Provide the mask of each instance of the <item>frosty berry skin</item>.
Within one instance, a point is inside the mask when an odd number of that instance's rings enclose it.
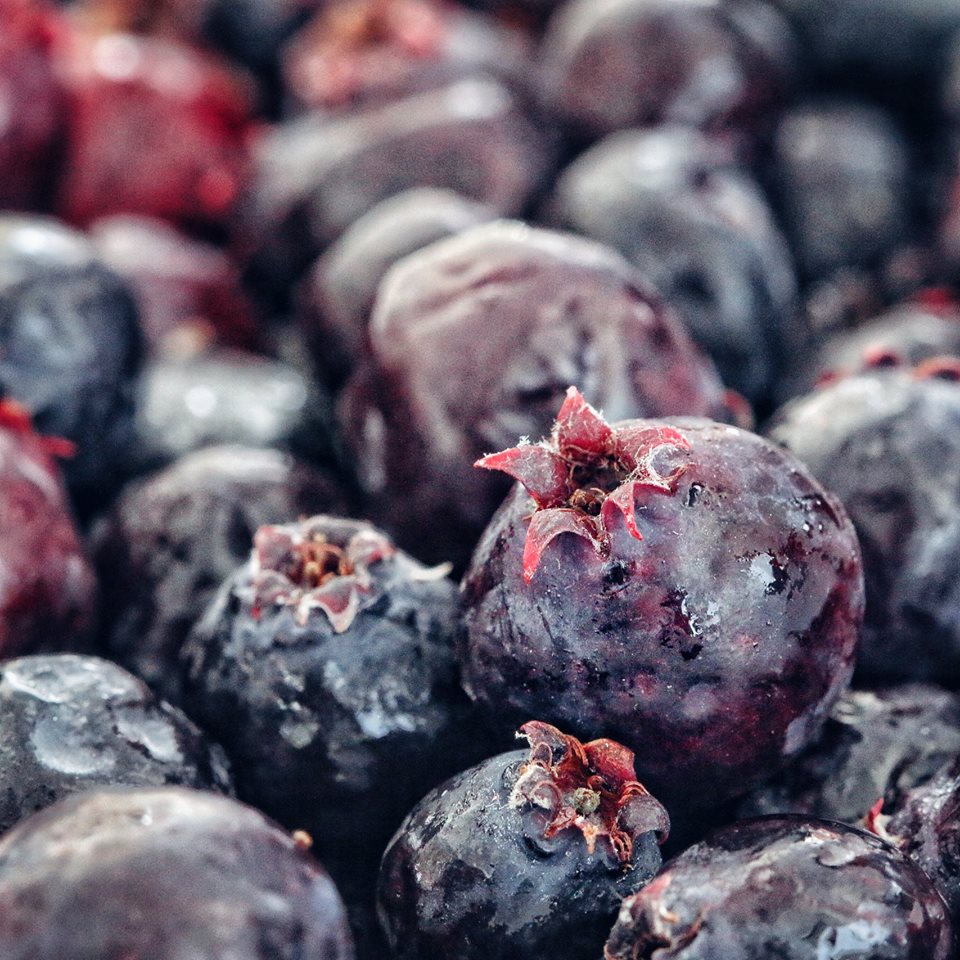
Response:
[[[200,731],[178,710],[156,699],[145,684],[114,663],[96,657],[54,653],[17,658],[0,664],[0,833],[27,816],[66,796],[103,786],[156,786],[179,785],[227,793],[232,790],[226,759],[219,747],[212,747]]]
[[[955,479],[960,469],[960,366],[954,358],[931,358],[915,366],[896,366],[896,356],[879,354],[877,367],[837,381],[783,406],[768,424],[768,436],[805,462],[813,474],[839,497],[855,525],[863,553],[867,601],[863,638],[857,664],[858,678],[873,682],[929,681],[952,685],[960,679],[960,595],[956,573],[960,559],[960,523],[956,512],[960,496]]]
[[[456,590],[440,569],[427,569],[396,548],[388,538],[365,522],[318,516],[296,523],[260,527],[250,560],[227,581],[185,644],[187,712],[224,746],[235,769],[238,794],[290,827],[310,830],[327,863],[329,854],[356,864],[377,859],[394,828],[417,797],[462,764],[465,748],[473,758],[484,749],[460,745],[462,725],[469,722],[469,704],[459,689],[453,646]]]
[[[523,957],[538,960],[561,956],[568,960],[594,960],[622,896],[649,881],[661,864],[658,846],[670,827],[665,809],[635,778],[630,751],[613,741],[599,740],[584,744],[548,724],[532,721],[520,728],[531,749],[498,755],[452,778],[420,801],[398,830],[383,857],[377,907],[394,956],[402,960],[436,957],[495,960]]]
[[[671,861],[648,887],[625,899],[603,953],[605,960],[758,960],[777,957],[786,960],[946,960],[951,954],[951,926],[944,903],[926,874],[889,844],[868,833],[836,823],[802,817],[772,817],[738,822],[723,828]]]
[[[694,418],[605,422],[571,387],[549,441],[521,446],[481,459],[479,467],[503,470],[520,480],[483,535],[462,585],[463,634],[460,652],[467,693],[502,720],[532,714],[575,730],[606,733],[635,751],[638,775],[659,795],[682,804],[706,805],[740,792],[771,773],[814,738],[850,677],[863,609],[863,579],[854,529],[837,501],[814,481],[801,464],[763,439],[736,428]]]
[[[256,810],[218,795],[176,787],[92,791],[70,797],[18,825],[0,841],[0,954],[9,960],[99,960],[109,957],[148,957],[152,960],[182,960],[186,957],[229,957],[233,960],[352,960],[354,955],[343,906],[330,877],[299,843]]]

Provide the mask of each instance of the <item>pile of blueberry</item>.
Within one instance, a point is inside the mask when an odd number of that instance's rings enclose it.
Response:
[[[960,0],[0,0],[0,959],[27,960],[955,960],[960,959]]]

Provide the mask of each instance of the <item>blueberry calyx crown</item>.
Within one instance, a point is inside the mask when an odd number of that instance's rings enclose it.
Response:
[[[644,832],[655,831],[659,844],[666,841],[670,826],[667,810],[636,780],[633,751],[610,739],[599,739],[583,744],[577,739],[544,722],[532,721],[521,726],[518,736],[525,737],[530,743],[530,758],[521,766],[509,800],[512,807],[532,807],[546,814],[543,836],[548,839],[563,830],[573,828],[580,830],[592,856],[598,839],[605,838],[620,866],[628,865],[632,856],[634,840]]]
[[[374,601],[377,595],[370,567],[393,556],[397,550],[389,539],[371,527],[355,531],[343,544],[331,541],[326,532],[307,524],[266,525],[259,528],[255,536],[253,553],[252,604],[255,617],[269,606],[288,606],[293,608],[296,621],[303,626],[314,609],[322,610],[336,633],[342,633],[348,629],[360,611]]]
[[[524,582],[531,582],[546,546],[560,533],[573,533],[588,540],[600,557],[610,556],[609,530],[617,514],[621,514],[632,537],[643,539],[636,522],[636,494],[641,490],[671,494],[686,467],[684,463],[661,475],[654,463],[665,451],[690,451],[689,440],[674,428],[631,421],[611,427],[574,386],[569,388],[549,439],[533,444],[523,441],[516,447],[480,458],[474,466],[505,472],[523,485],[536,502],[525,541],[523,559]]]
[[[827,370],[818,377],[815,386],[819,388],[832,384],[849,376],[872,371],[888,369],[898,369],[907,371],[917,380],[937,379],[952,382],[960,382],[960,358],[949,355],[939,355],[930,357],[913,364],[905,356],[894,350],[883,347],[867,347],[862,354],[859,369]]]

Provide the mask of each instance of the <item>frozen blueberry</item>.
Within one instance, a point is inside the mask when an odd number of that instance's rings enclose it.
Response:
[[[7,830],[26,816],[72,794],[102,786],[153,786],[178,785],[227,792],[232,788],[226,761],[219,747],[211,747],[197,728],[179,711],[157,700],[142,682],[117,665],[95,657],[64,654],[27,656],[0,664],[0,833]]]
[[[548,430],[566,388],[573,382],[612,418],[683,413],[724,416],[726,396],[712,366],[695,348],[678,321],[630,264],[612,249],[582,238],[503,221],[473,228],[422,249],[396,264],[382,282],[370,326],[370,360],[357,370],[340,405],[345,444],[353,451],[374,518],[405,548],[431,563],[450,559],[461,566],[509,487],[503,478],[478,473],[470,465],[477,457],[515,442],[518,436],[538,436]]]
[[[707,3],[695,0],[568,0],[551,16],[541,50],[546,98],[582,132],[597,137],[625,127],[674,122],[704,128],[751,126],[772,109],[790,85],[794,57],[792,32],[774,6],[752,0]]]
[[[152,960],[181,960],[200,957],[239,960],[352,960],[353,950],[340,897],[326,872],[303,850],[304,842],[283,832],[256,810],[215,794],[174,787],[93,791],[70,797],[22,822],[0,841],[0,953],[9,960],[98,960],[140,957]]]
[[[263,523],[288,521],[300,515],[343,508],[342,496],[327,476],[279,451],[239,447],[213,447],[188,455],[158,473],[129,485],[94,531],[94,556],[102,580],[103,644],[107,653],[143,679],[166,698],[176,702],[180,697],[179,649],[219,586],[248,555],[253,534]]]
[[[768,960],[945,960],[952,955],[952,930],[944,902],[926,875],[908,858],[877,837],[846,825],[797,817],[773,817],[739,822],[722,829],[670,862],[649,886],[625,899],[604,951],[606,960],[716,960]]]
[[[239,795],[289,826],[310,830],[330,867],[341,872],[372,866],[393,830],[418,796],[463,764],[486,752],[484,744],[468,730],[468,703],[459,688],[452,642],[456,609],[456,589],[440,569],[427,569],[396,549],[385,536],[365,522],[319,516],[297,523],[259,528],[252,558],[226,582],[184,646],[188,712],[225,747],[234,768]]]
[[[257,177],[244,207],[239,231],[252,260],[250,274],[265,292],[282,298],[288,284],[355,220],[385,198],[414,187],[427,186],[451,189],[494,208],[499,213],[519,213],[528,203],[546,171],[547,161],[543,134],[531,123],[515,97],[496,81],[470,79],[335,118],[311,115],[281,125],[262,143],[257,154]]]
[[[956,695],[927,685],[905,685],[877,691],[849,691],[843,695],[834,707],[820,737],[775,778],[752,792],[737,808],[741,817],[778,813],[798,813],[859,825],[881,797],[890,809],[912,788],[929,780],[947,761],[960,754],[960,701]]]
[[[338,387],[361,356],[378,287],[390,267],[404,257],[434,242],[494,218],[493,209],[448,190],[424,187],[407,190],[378,204],[352,224],[315,264],[303,285],[300,298],[301,316],[317,367],[327,381]]]
[[[611,740],[584,743],[543,722],[528,722],[520,731],[530,742],[530,750],[501,754],[461,773],[427,795],[407,817],[383,855],[377,906],[394,955],[399,960],[419,960],[426,957],[456,957],[462,960],[544,960],[561,956],[568,960],[592,960],[600,955],[602,942],[622,896],[645,885],[660,866],[659,846],[670,826],[665,809],[635,778],[630,751]]]
[[[769,438],[790,450],[843,504],[854,523],[863,552],[867,607],[857,673],[865,680],[926,680],[956,684],[960,679],[960,531],[957,510],[960,494],[960,390],[957,362],[930,359],[914,367],[878,368],[831,383],[783,407],[768,426]]]
[[[135,306],[127,286],[99,261],[86,237],[50,219],[0,214],[0,392],[26,406],[41,433],[69,439],[76,445],[75,455],[63,467],[72,493],[82,501],[95,500],[117,483],[112,473],[132,439],[135,376],[140,362],[141,340]]]
[[[464,629],[461,659],[467,693],[504,723],[533,714],[576,731],[593,731],[614,737],[635,752],[638,774],[668,805],[705,807],[742,792],[773,773],[815,738],[850,678],[863,612],[863,577],[855,530],[837,500],[820,486],[798,460],[751,432],[697,418],[607,422],[571,387],[549,440],[521,445],[481,459],[477,466],[503,471],[519,481],[482,536],[462,585]]]
[[[713,358],[724,381],[755,403],[770,394],[788,342],[800,339],[795,329],[796,285],[790,253],[763,194],[746,169],[735,165],[717,141],[678,125],[644,131],[622,131],[609,136],[579,156],[558,179],[550,215],[562,225],[614,247],[635,264],[677,312],[697,342]]]

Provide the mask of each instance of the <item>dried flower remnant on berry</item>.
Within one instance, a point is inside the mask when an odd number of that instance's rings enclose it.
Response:
[[[76,452],[76,445],[71,441],[61,437],[40,435],[36,433],[31,415],[25,407],[13,400],[7,398],[0,400],[0,428],[27,437],[33,438],[43,452],[52,458],[69,458],[74,456]]]
[[[655,830],[659,844],[665,842],[669,833],[670,823],[666,810],[636,779],[633,752],[612,740],[600,739],[584,744],[547,723],[532,721],[522,725],[519,734],[530,742],[530,758],[521,767],[509,803],[518,808],[530,806],[544,812],[543,836],[548,839],[563,830],[574,828],[582,832],[590,855],[594,853],[598,839],[606,838],[617,861],[625,867],[631,862],[634,838],[642,833]]]
[[[639,490],[671,494],[687,465],[678,463],[663,473],[657,462],[671,453],[690,451],[690,443],[682,433],[670,427],[626,424],[619,427],[609,425],[574,386],[569,388],[549,439],[536,444],[525,443],[478,460],[475,466],[507,473],[523,485],[537,504],[531,517],[523,554],[524,581],[531,582],[546,546],[560,533],[573,533],[588,540],[598,555],[609,556],[609,530],[620,512],[632,537],[643,540],[636,521],[636,496]]]
[[[265,525],[255,535],[253,555],[254,573],[252,588],[254,614],[259,616],[266,607],[281,605],[292,607],[298,623],[305,624],[312,610],[322,610],[336,633],[343,633],[350,627],[358,613],[376,599],[376,589],[369,567],[393,556],[395,548],[390,540],[371,528],[355,532],[344,545],[333,543],[321,530],[303,530],[297,525]]]

